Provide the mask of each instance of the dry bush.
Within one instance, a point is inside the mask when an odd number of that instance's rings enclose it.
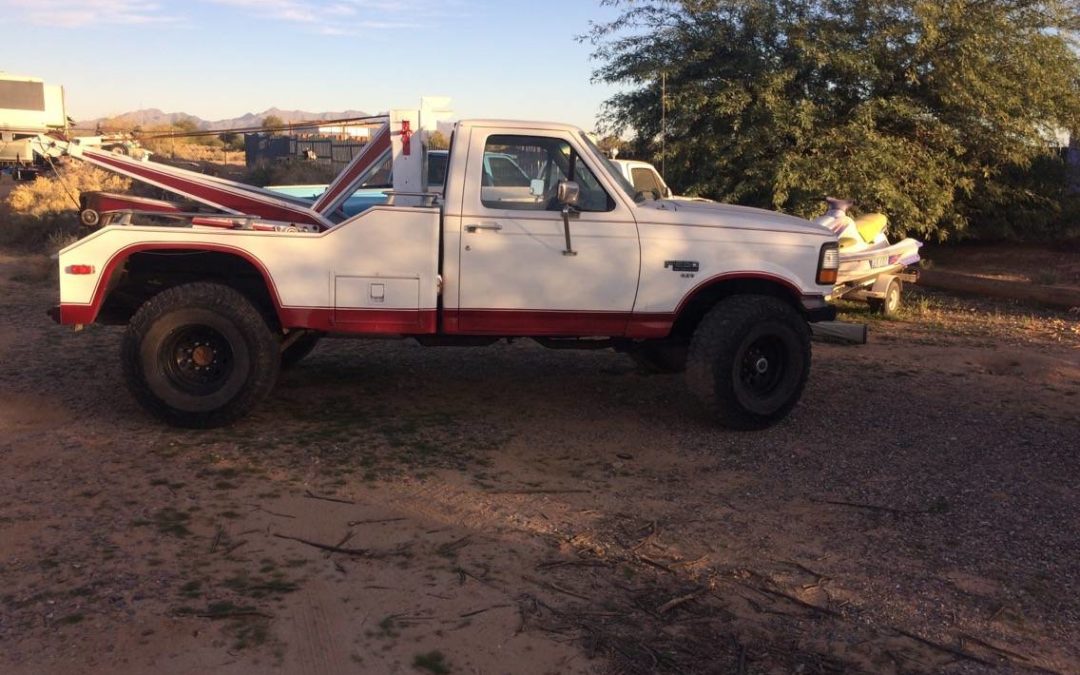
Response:
[[[80,161],[70,161],[57,166],[57,175],[39,177],[35,181],[19,184],[13,188],[0,209],[0,246],[37,251],[55,251],[73,242],[78,236],[78,201],[82,192],[99,191],[123,192],[131,187],[129,179],[98,169]]]
[[[80,234],[80,227],[75,210],[65,212],[45,214],[41,216],[20,215],[0,212],[0,247],[28,251],[53,253],[74,242]]]
[[[162,139],[162,140],[140,142],[142,146],[160,158],[166,158],[183,161],[210,162],[224,164],[227,160],[229,164],[242,164],[246,161],[244,151],[232,150],[227,151],[219,145],[215,146]]]
[[[124,192],[131,188],[131,180],[96,168],[83,162],[68,162],[58,167],[57,173],[52,176],[43,176],[34,181],[15,186],[7,200],[7,206],[14,215],[41,218],[47,215],[78,211],[78,199],[82,192],[97,191]]]

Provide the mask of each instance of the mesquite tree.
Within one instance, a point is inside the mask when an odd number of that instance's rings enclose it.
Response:
[[[1073,42],[1080,20],[1077,0],[601,0],[622,10],[614,21],[593,25],[589,35],[598,64],[594,79],[625,87],[606,102],[601,124],[609,131],[633,134],[639,149],[656,161],[664,138],[664,162],[670,183],[683,192],[811,216],[820,213],[825,194],[855,198],[863,209],[887,212],[897,230],[943,239],[963,229],[990,204],[1025,200],[1049,209],[1061,206],[1009,176],[1048,156],[1056,132],[1080,128],[1080,61]]]

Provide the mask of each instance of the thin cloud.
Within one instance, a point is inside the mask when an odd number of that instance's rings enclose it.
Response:
[[[0,0],[0,10],[17,21],[25,21],[36,25],[73,28],[107,24],[122,25],[177,23],[179,17],[166,13],[159,3],[142,0]]]
[[[250,12],[251,18],[287,22],[303,26],[315,33],[328,36],[350,36],[373,30],[414,29],[429,26],[428,20],[446,17],[447,8],[462,6],[453,0],[412,0],[406,3],[399,0],[332,0],[328,2],[306,2],[302,0],[207,0],[214,4],[241,9]]]

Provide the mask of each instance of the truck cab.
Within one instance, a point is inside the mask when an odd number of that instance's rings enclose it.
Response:
[[[394,335],[429,345],[483,345],[504,338],[529,337],[549,347],[613,348],[661,371],[685,371],[688,384],[720,423],[737,428],[761,428],[782,419],[799,399],[810,368],[809,322],[833,319],[835,312],[824,300],[835,279],[837,243],[833,234],[799,218],[745,207],[647,198],[610,164],[584,132],[566,124],[472,119],[455,124],[443,186],[428,185],[423,170],[433,155],[416,142],[408,152],[408,134],[389,131],[384,152],[394,162],[395,188],[386,201],[352,216],[335,209],[349,194],[332,187],[315,201],[327,206],[310,227],[235,228],[205,227],[195,218],[188,228],[126,222],[103,228],[60,252],[61,302],[55,314],[61,323],[126,323],[123,353],[129,388],[147,409],[172,424],[201,427],[221,425],[240,417],[270,391],[280,367],[298,361],[321,337]],[[365,171],[357,169],[354,184],[363,184]],[[380,164],[373,153],[367,171]]]

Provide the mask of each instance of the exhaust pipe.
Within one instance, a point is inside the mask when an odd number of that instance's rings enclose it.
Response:
[[[863,324],[837,321],[811,323],[812,338],[818,341],[841,344],[854,344],[859,345],[867,343],[867,325]]]

